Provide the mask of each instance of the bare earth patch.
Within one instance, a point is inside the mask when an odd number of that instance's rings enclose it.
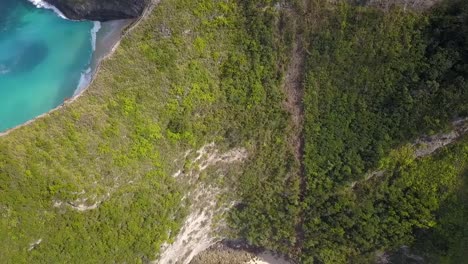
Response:
[[[204,146],[195,152],[196,157],[189,162],[185,169],[181,169],[172,175],[194,188],[184,198],[190,201],[190,213],[183,226],[173,243],[164,245],[161,249],[161,257],[157,260],[153,261],[153,263],[167,264],[171,263],[184,264],[190,263],[193,258],[217,242],[222,239],[214,234],[217,228],[222,225],[222,220],[216,223],[215,219],[221,218],[233,205],[219,202],[218,198],[225,190],[215,186],[198,181],[201,173],[210,167],[219,164],[227,164],[240,163],[247,157],[247,153],[245,149],[239,148],[233,149],[224,153],[220,153],[215,144],[211,143]],[[191,151],[187,151],[184,158],[188,157]]]
[[[457,120],[457,121],[453,122],[453,130],[447,133],[437,134],[432,136],[428,136],[417,139],[413,145],[416,148],[415,153],[416,157],[422,157],[427,156],[431,154],[437,150],[453,142],[468,132],[468,118]]]
[[[197,256],[190,264],[291,264],[293,263],[282,257],[277,255],[270,251],[265,251],[258,253],[254,253],[241,249],[231,248],[225,246],[221,243],[213,247]]]
[[[414,155],[416,158],[420,158],[431,155],[438,150],[454,142],[461,137],[468,133],[468,118],[453,121],[452,124],[453,128],[451,131],[430,136],[426,136],[416,139],[412,145],[412,147],[414,150]],[[377,170],[371,172],[366,175],[363,181],[367,181],[375,177],[380,177],[384,175],[385,171],[383,170]],[[354,188],[356,184],[361,181],[355,181],[350,184],[351,188]]]

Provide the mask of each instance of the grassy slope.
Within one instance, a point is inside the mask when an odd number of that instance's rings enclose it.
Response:
[[[71,263],[136,262],[154,259],[161,244],[176,233],[185,214],[185,204],[181,203],[184,187],[169,176],[184,165],[184,160],[175,161],[188,149],[195,149],[208,142],[216,141],[220,149],[244,144],[251,155],[241,179],[228,179],[226,183],[240,191],[232,195],[247,203],[233,213],[232,222],[242,226],[238,229],[253,242],[278,247],[279,241],[293,241],[297,193],[292,175],[285,179],[294,162],[286,143],[287,116],[281,106],[283,95],[279,87],[282,77],[280,69],[286,45],[277,26],[282,17],[270,2],[198,1],[180,1],[168,0],[162,2],[151,15],[124,39],[114,55],[103,64],[95,82],[77,101],[0,139],[0,250],[2,257],[16,263],[61,261]],[[77,198],[88,198],[87,205],[103,200],[98,209],[82,212],[73,211],[70,206]],[[29,245],[39,239],[43,241],[29,252]],[[63,202],[59,207],[52,206],[57,202]]]
[[[386,164],[396,167],[379,182],[357,187],[357,192],[348,188],[346,183],[362,176],[366,170],[376,166],[400,140],[407,140],[424,129],[413,123],[419,116],[407,119],[407,90],[416,81],[411,81],[405,89],[396,89],[402,77],[414,77],[423,57],[420,29],[424,24],[417,15],[396,13],[386,16],[374,10],[356,9],[345,6],[335,9],[320,5],[307,14],[312,32],[322,32],[310,39],[306,88],[306,166],[309,188],[304,204],[299,204],[298,165],[288,144],[290,118],[281,106],[284,99],[281,84],[292,39],[291,18],[286,10],[277,10],[272,1],[183,1],[167,0],[154,10],[153,14],[125,39],[113,57],[104,63],[97,79],[82,98],[51,115],[0,139],[0,251],[5,259],[20,263],[29,262],[137,262],[155,258],[160,245],[176,232],[185,214],[186,204],[180,202],[186,187],[168,176],[185,165],[181,157],[185,151],[213,141],[222,149],[242,145],[248,149],[249,159],[242,170],[226,178],[223,184],[234,188],[230,198],[240,201],[229,217],[233,232],[228,235],[245,237],[249,243],[289,253],[296,242],[296,226],[300,209],[304,209],[306,218],[303,262],[315,259],[336,263],[380,248],[411,240],[410,229],[414,226],[427,228],[439,202],[428,199],[428,203],[410,200],[405,205],[412,221],[402,229],[390,227],[403,225],[394,219],[382,226],[378,217],[388,219],[385,208],[400,208],[401,190],[413,189],[413,183],[448,167],[452,168],[444,177],[449,184],[465,164],[455,159],[456,154],[466,157],[466,147],[453,147],[436,161],[428,159],[395,165],[391,160],[404,161],[407,156],[394,154]],[[77,213],[65,203],[59,208],[52,207],[56,201],[72,202],[78,198],[89,198],[88,204],[104,200],[97,210]],[[439,129],[447,118],[445,108],[437,107],[439,120],[424,119],[426,129]],[[358,91],[366,84],[379,84],[367,94]],[[424,210],[410,215],[414,205],[421,205]],[[44,240],[29,252],[29,245],[40,238]],[[430,187],[417,195],[432,195]],[[383,109],[384,118],[371,109]],[[431,109],[434,105],[427,103],[421,110]],[[380,63],[383,54],[387,59],[385,64]],[[389,107],[395,98],[399,104]],[[392,195],[393,199],[375,199]]]
[[[178,145],[164,140],[164,127],[168,117],[162,114],[165,110],[165,101],[169,96],[169,85],[153,61],[144,54],[144,46],[154,43],[152,23],[158,23],[172,16],[168,10],[163,14],[157,11],[125,40],[112,58],[103,64],[99,77],[85,95],[72,104],[1,139],[1,175],[2,187],[1,196],[3,216],[1,223],[2,256],[19,262],[30,261],[55,261],[59,259],[77,263],[83,257],[91,262],[105,259],[109,260],[132,261],[143,256],[152,257],[161,243],[167,239],[168,230],[176,231],[181,217],[180,190],[169,176],[171,169],[170,163],[177,152]],[[76,212],[68,208],[58,209],[53,208],[54,200],[73,201],[83,189],[86,193],[84,197],[102,196],[109,192],[111,197],[96,210],[83,213]],[[182,27],[192,23],[193,15],[181,13],[176,24]],[[171,40],[161,40],[164,49],[176,53],[176,47],[172,47]],[[41,238],[42,242],[34,251],[27,252],[30,243]],[[191,54],[189,50],[177,55],[180,60]],[[183,50],[192,43],[182,43],[178,46]],[[170,75],[179,78],[184,75],[183,70],[177,75]],[[167,3],[168,7],[177,8],[174,3]]]

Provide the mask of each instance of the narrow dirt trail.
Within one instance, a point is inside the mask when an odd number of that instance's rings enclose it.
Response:
[[[286,97],[284,104],[285,109],[289,112],[291,116],[289,141],[288,143],[294,152],[294,156],[299,167],[296,177],[300,179],[300,205],[303,202],[306,189],[305,171],[303,162],[304,150],[304,137],[303,133],[304,119],[304,106],[303,102],[304,92],[304,76],[306,60],[306,54],[304,46],[304,35],[300,26],[301,19],[300,18],[303,14],[298,10],[299,8],[292,7],[289,11],[291,12],[291,16],[295,18],[294,25],[295,37],[290,56],[290,63],[287,69],[283,87]],[[303,241],[303,217],[301,212],[296,224],[296,243],[294,247],[295,254],[300,255]],[[306,1],[304,1],[304,6],[306,5]]]
[[[304,108],[302,100],[304,93],[303,81],[304,77],[305,57],[302,40],[302,35],[298,35],[293,47],[291,57],[291,62],[288,68],[285,80],[284,89],[287,98],[283,105],[291,115],[292,127],[292,131],[293,131],[290,144],[294,149],[295,158],[302,164],[301,159],[302,161],[304,142],[302,132],[303,132],[304,114]]]

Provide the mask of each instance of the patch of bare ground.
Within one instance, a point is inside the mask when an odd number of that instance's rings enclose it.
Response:
[[[463,136],[468,133],[468,118],[464,118],[452,122],[452,128],[449,132],[436,134],[429,136],[424,136],[417,139],[411,144],[414,151],[414,158],[420,158],[428,156],[432,154],[438,150],[454,142]],[[371,180],[375,177],[380,177],[384,175],[385,171],[383,170],[375,170],[367,174],[362,181],[355,181],[351,183],[351,188],[354,188],[359,182]]]
[[[189,190],[183,199],[188,200],[190,205],[189,209],[190,213],[186,219],[179,233],[172,243],[163,245],[160,257],[152,263],[167,264],[185,264],[190,263],[193,258],[222,239],[217,235],[217,231],[224,227],[224,223],[223,219],[224,215],[234,204],[227,201],[223,202],[218,198],[225,192],[228,191],[219,186],[209,183],[200,180],[200,175],[209,168],[218,165],[228,166],[232,164],[243,162],[247,157],[247,151],[242,148],[235,148],[223,153],[219,151],[214,143],[209,143],[194,152],[188,150],[182,158],[186,159],[184,169],[179,170],[172,175],[182,183],[187,185]],[[216,171],[214,176],[219,177],[224,176]],[[191,154],[195,155],[194,159],[190,159]]]
[[[242,242],[230,241],[228,242],[222,242],[214,245],[194,258],[190,264],[291,264],[294,263],[286,258],[286,257],[279,255],[267,250],[262,250],[258,248],[249,246]]]
[[[261,253],[255,256],[255,257],[245,264],[291,264],[292,262],[270,251],[265,251]]]
[[[431,154],[440,148],[452,143],[462,136],[468,132],[468,118],[464,119],[457,120],[452,123],[453,128],[450,132],[438,134],[430,136],[427,136],[417,139],[413,145],[415,148],[415,157],[422,157],[427,156]]]

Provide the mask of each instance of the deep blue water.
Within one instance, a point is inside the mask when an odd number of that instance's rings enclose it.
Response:
[[[80,81],[81,74],[89,68],[93,50],[91,29],[95,25],[91,22],[81,22],[65,20],[56,15],[52,10],[39,9],[25,0],[0,0],[0,132],[23,123],[60,105],[68,98],[72,96]]]

